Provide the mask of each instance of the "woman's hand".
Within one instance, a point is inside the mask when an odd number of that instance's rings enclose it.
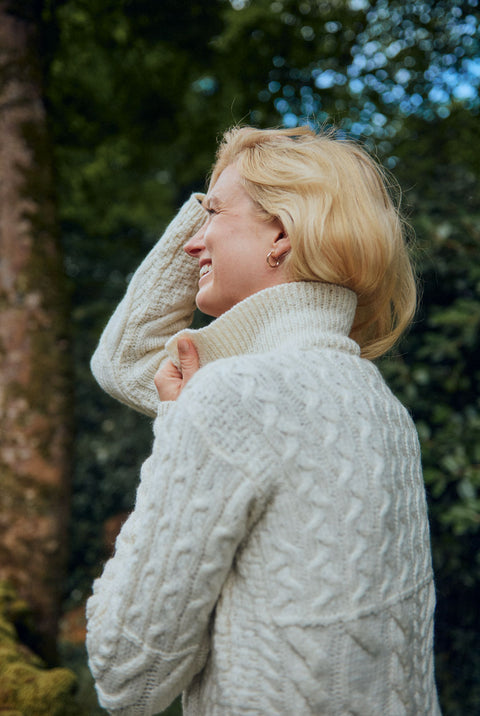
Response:
[[[193,343],[190,339],[183,338],[178,341],[177,345],[180,364],[180,370],[169,360],[163,363],[155,375],[154,382],[161,401],[172,401],[176,400],[187,383],[199,368],[199,360],[197,351]]]

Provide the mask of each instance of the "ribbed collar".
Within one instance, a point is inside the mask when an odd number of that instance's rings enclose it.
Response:
[[[265,289],[246,298],[205,327],[197,330],[187,329],[176,334],[165,344],[168,355],[175,364],[179,365],[177,344],[180,337],[188,337],[192,339],[198,351],[201,366],[219,359],[245,354],[257,354],[276,350],[288,346],[304,349],[316,347],[328,347],[359,355],[359,346],[348,337],[354,318],[357,302],[356,295],[347,288],[316,282],[291,282]]]

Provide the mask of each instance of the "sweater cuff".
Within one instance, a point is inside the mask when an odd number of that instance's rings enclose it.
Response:
[[[155,437],[158,437],[158,433],[160,432],[163,422],[166,417],[174,408],[176,401],[159,401],[158,406],[157,413],[154,421],[153,428]]]

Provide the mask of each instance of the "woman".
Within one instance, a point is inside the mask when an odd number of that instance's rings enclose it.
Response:
[[[415,308],[415,285],[398,214],[386,189],[382,172],[358,145],[307,130],[265,130],[244,128],[228,131],[221,144],[206,197],[191,197],[135,274],[126,295],[105,330],[91,365],[100,384],[116,398],[155,417],[153,453],[143,465],[135,508],[118,537],[115,555],[107,564],[88,604],[88,651],[101,703],[113,714],[154,714],[165,708],[182,690],[186,715],[288,714],[439,715],[433,672],[432,642],[434,595],[428,526],[417,436],[410,417],[388,389],[371,360],[385,352],[407,327]],[[201,330],[190,331],[195,295],[198,308],[217,319]]]

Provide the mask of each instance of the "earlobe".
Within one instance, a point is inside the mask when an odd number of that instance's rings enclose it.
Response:
[[[266,259],[268,266],[273,269],[278,268],[291,249],[290,241],[288,235],[282,230],[277,235],[274,240],[272,250],[267,254]]]

